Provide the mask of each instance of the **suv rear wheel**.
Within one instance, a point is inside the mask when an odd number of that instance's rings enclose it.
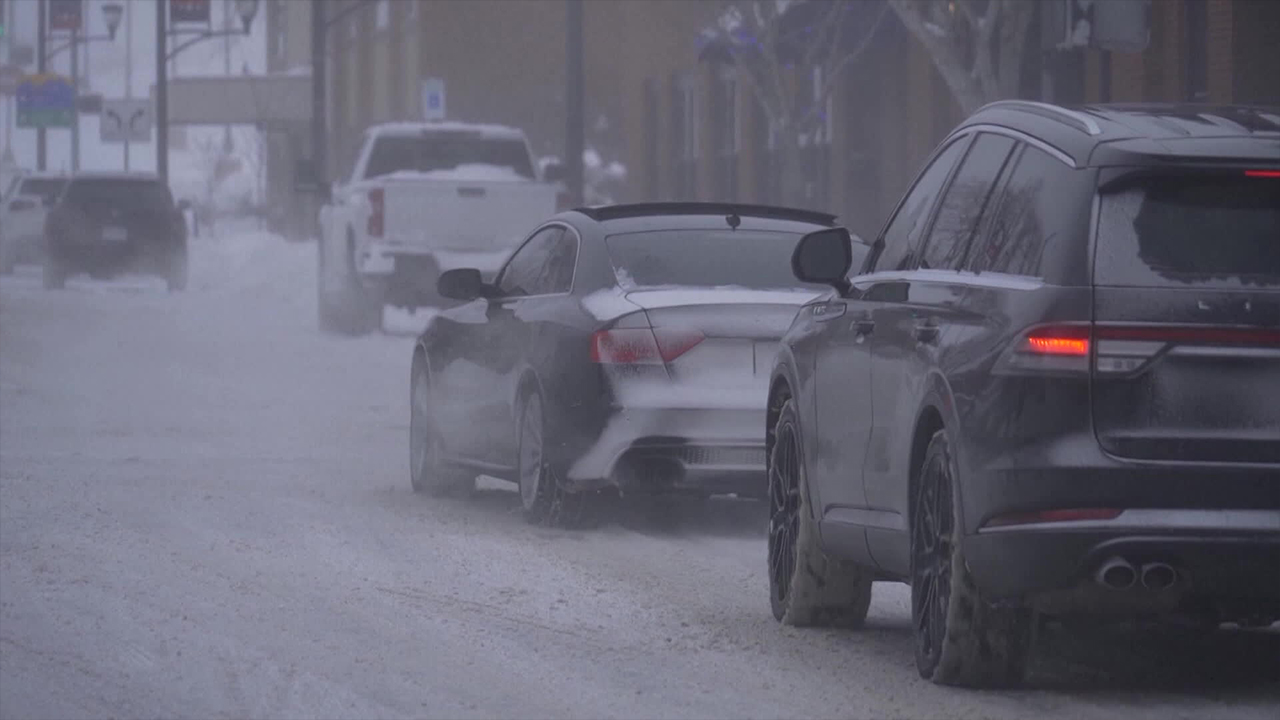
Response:
[[[945,430],[938,430],[929,443],[914,486],[916,495],[911,526],[911,599],[918,671],[924,678],[940,684],[976,687],[1006,687],[1020,684],[1031,643],[1033,624],[1029,609],[995,607],[983,598],[968,572],[963,552],[955,489],[959,476]]]
[[[820,546],[816,519],[813,512],[802,457],[801,433],[793,400],[786,400],[773,431],[774,439],[769,468],[769,501],[770,509],[768,554],[771,608],[775,619],[786,625],[856,627],[863,625],[870,605],[873,576],[869,570],[848,561],[827,555]]]

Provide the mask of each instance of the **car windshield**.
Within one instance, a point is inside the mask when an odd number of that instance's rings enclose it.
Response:
[[[615,234],[605,239],[617,283],[622,287],[687,286],[713,287],[724,286],[770,289],[813,287],[797,280],[791,270],[790,258],[800,237],[800,233],[752,230],[677,229]]]
[[[1102,197],[1095,276],[1099,285],[1237,287],[1243,285],[1280,287],[1280,178],[1247,176],[1241,173],[1232,177],[1172,177],[1147,180]]]
[[[418,136],[381,136],[375,142],[366,166],[365,177],[372,178],[402,172],[439,173],[472,169],[476,180],[505,175],[513,179],[533,179],[535,175],[526,145],[519,140],[488,138],[459,133],[441,133]],[[485,173],[483,169],[496,169]]]
[[[17,194],[40,197],[46,201],[56,200],[67,185],[67,180],[60,178],[29,178],[24,180],[18,190]]]
[[[111,205],[123,207],[167,208],[173,205],[167,186],[153,180],[139,179],[79,179],[72,182],[67,191],[65,199],[69,202],[82,205]]]

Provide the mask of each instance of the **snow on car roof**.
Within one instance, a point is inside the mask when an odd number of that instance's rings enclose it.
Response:
[[[450,122],[391,122],[371,126],[369,130],[376,135],[414,135],[435,132],[474,132],[490,139],[524,139],[526,134],[520,129],[497,124],[469,123],[454,121]]]

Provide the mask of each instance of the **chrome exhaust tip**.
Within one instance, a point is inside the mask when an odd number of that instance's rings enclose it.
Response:
[[[1099,584],[1114,590],[1124,590],[1132,587],[1138,579],[1138,573],[1130,563],[1119,557],[1113,557],[1102,564],[1095,573],[1095,579]]]
[[[1141,580],[1144,587],[1153,591],[1163,591],[1173,586],[1178,578],[1178,573],[1173,567],[1165,563],[1149,563],[1142,566]]]

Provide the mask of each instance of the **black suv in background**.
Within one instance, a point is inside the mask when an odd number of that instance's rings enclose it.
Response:
[[[74,175],[46,220],[44,232],[47,260],[44,266],[44,286],[49,289],[61,289],[70,275],[83,272],[95,278],[108,278],[127,271],[164,277],[169,291],[185,290],[187,275],[187,229],[181,209],[176,206],[167,185],[156,176],[142,173],[126,174],[83,173]]]
[[[803,307],[786,336],[772,376],[768,406],[771,508],[769,555],[773,614],[789,624],[861,623],[874,579],[910,582],[917,662],[921,676],[946,685],[1001,685],[1019,681],[1037,615],[1188,616],[1209,623],[1270,624],[1280,618],[1280,112],[1246,107],[1100,106],[1069,109],[1029,102],[1000,102],[981,109],[944,140],[854,272],[851,236],[839,227],[810,233],[797,245],[792,267],[801,281],[829,283],[836,291]]]

